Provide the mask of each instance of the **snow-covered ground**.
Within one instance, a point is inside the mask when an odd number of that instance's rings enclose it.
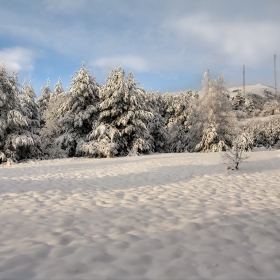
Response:
[[[218,153],[208,154],[166,154],[108,159],[87,159],[81,158],[53,160],[8,166],[0,166],[0,279],[197,279],[280,279],[280,151],[258,151],[252,153],[247,163],[242,164],[239,171],[228,171],[222,163]]]

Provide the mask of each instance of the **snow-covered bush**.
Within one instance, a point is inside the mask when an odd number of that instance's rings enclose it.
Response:
[[[267,116],[277,114],[279,114],[280,110],[280,106],[279,102],[275,99],[273,99],[268,101],[264,104],[262,114],[262,116]]]
[[[274,147],[280,140],[280,115],[275,115],[277,116],[272,116],[268,119],[260,120],[253,119],[249,124],[247,130],[248,133],[250,134],[253,141],[253,146],[263,146],[269,148]]]
[[[223,158],[224,163],[229,164],[227,168],[233,170],[237,170],[239,169],[239,165],[247,159],[249,158],[249,156],[244,154],[244,152],[249,151],[251,150],[251,146],[252,142],[248,134],[244,132],[244,133],[241,134],[235,137],[235,138],[232,142],[232,148],[229,148],[226,152],[222,152],[221,154],[222,160]]]

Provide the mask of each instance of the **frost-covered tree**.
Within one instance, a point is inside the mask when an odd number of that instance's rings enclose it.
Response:
[[[99,143],[102,143],[102,150],[99,150],[99,156],[103,157],[116,156],[122,156],[132,154],[139,154],[153,152],[153,139],[149,132],[147,126],[153,115],[150,111],[147,103],[145,102],[147,98],[145,91],[137,86],[137,84],[132,73],[127,76],[122,68],[118,67],[119,68],[112,69],[109,76],[106,80],[106,84],[100,89],[100,106],[99,125],[91,135],[88,140],[98,140]]]
[[[195,148],[196,151],[214,151],[216,150],[215,146],[221,147],[231,145],[231,140],[234,134],[235,123],[236,121],[235,117],[231,109],[231,106],[225,85],[223,76],[219,76],[217,80],[211,81],[209,91],[204,91],[205,93],[200,97],[198,106],[194,107],[194,110],[199,110],[200,114],[198,121],[204,125],[198,127],[201,131],[196,133],[202,135],[202,139]],[[212,132],[215,132],[216,137],[215,144],[213,141],[214,146],[209,150],[209,148],[212,146],[207,144],[208,142],[203,140],[207,140],[210,136],[206,135],[212,135]],[[205,83],[203,78],[202,85],[204,86]],[[199,114],[196,113],[197,117]]]
[[[85,64],[83,63],[81,68],[76,72],[77,76],[73,77],[69,91],[63,94],[63,101],[59,110],[59,124],[62,128],[62,135],[58,137],[57,142],[61,148],[67,151],[68,156],[81,155],[80,149],[83,145],[79,144],[79,151],[76,151],[77,144],[84,141],[87,136],[92,132],[92,129],[96,127],[96,123],[98,116],[99,90],[99,86],[96,82],[94,77],[88,74],[90,70],[86,68]]]
[[[213,80],[211,78],[210,71],[209,69],[204,73],[202,81],[202,91],[204,94],[208,94],[212,91],[213,87]]]
[[[18,161],[30,158],[38,158],[42,156],[40,148],[40,138],[38,134],[38,129],[39,123],[37,107],[34,100],[35,96],[31,83],[28,85],[24,84],[22,92],[20,89],[20,85],[18,84],[17,75],[9,76],[8,75],[3,64],[0,70],[0,155],[1,161]]]

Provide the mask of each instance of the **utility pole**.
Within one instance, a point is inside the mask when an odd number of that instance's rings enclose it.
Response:
[[[275,98],[277,95],[277,76],[276,61],[276,53],[274,56],[274,72],[275,86]]]
[[[244,99],[246,97],[245,94],[246,94],[245,91],[245,65],[243,65],[243,93]]]

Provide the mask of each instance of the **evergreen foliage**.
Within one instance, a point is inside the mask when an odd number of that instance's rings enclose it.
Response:
[[[59,121],[58,122],[62,130],[62,134],[57,138],[57,142],[62,149],[66,150],[68,156],[80,155],[83,152],[80,150],[81,144],[78,145],[79,142],[83,142],[87,136],[91,133],[93,128],[95,128],[95,123],[98,117],[97,110],[98,112],[99,94],[99,86],[96,82],[93,76],[89,75],[89,71],[83,63],[81,68],[76,73],[76,77],[73,77],[69,91],[62,94],[63,101],[60,107],[58,114]],[[76,151],[77,144],[79,149]]]
[[[47,83],[45,87],[41,87],[41,96],[38,100],[37,102],[39,110],[40,116],[41,116],[42,126],[44,123],[44,118],[43,120],[42,116],[48,105],[48,103],[50,99],[52,93],[50,87],[50,80],[48,77],[47,82]]]
[[[106,80],[106,84],[100,89],[100,107],[99,124],[95,131],[91,134],[90,138],[97,140],[102,143],[102,150],[100,150],[99,156],[105,157],[112,156],[122,156],[130,154],[140,154],[152,152],[154,148],[153,143],[153,139],[147,127],[148,123],[154,118],[154,116],[147,102],[147,95],[144,90],[138,87],[132,72],[126,77],[123,69],[119,67],[111,70],[110,75]]]
[[[149,122],[147,127],[150,133],[153,138],[154,146],[154,152],[156,152],[161,153],[166,151],[167,149],[167,143],[169,135],[167,130],[165,127],[165,120],[163,116],[163,106],[164,102],[161,92],[156,92],[158,93],[150,93],[146,96],[148,97],[146,103],[147,101],[150,106],[151,111],[153,114],[153,116]]]
[[[238,151],[251,151],[255,146],[280,147],[280,115],[279,100],[272,95],[267,93],[263,96],[247,93],[245,98],[240,90],[231,99],[226,88],[223,74],[213,81],[209,69],[205,72],[202,82],[202,94],[190,91],[182,92],[178,94],[145,92],[145,90],[139,87],[132,72],[126,75],[123,69],[119,67],[111,70],[105,84],[101,88],[83,63],[81,68],[76,71],[76,75],[72,80],[68,92],[64,92],[60,77],[51,92],[49,78],[46,86],[41,88],[42,94],[36,105],[34,91],[31,83],[24,82],[22,86],[18,83],[17,74],[10,76],[6,72],[4,64],[0,70],[0,163],[7,161],[20,161],[30,158],[53,158],[77,156],[98,157],[110,157],[169,152],[214,152],[228,150],[235,159],[239,157]],[[237,125],[244,128],[242,133],[238,131]]]
[[[39,120],[38,108],[35,102],[35,95],[31,84],[28,85],[24,84],[22,92],[20,89],[17,78],[17,74],[14,73],[13,76],[9,76],[6,71],[3,64],[0,70],[0,154],[1,162],[6,161],[15,162],[30,158],[38,158],[42,157],[42,153],[40,149],[41,140],[38,134]]]

